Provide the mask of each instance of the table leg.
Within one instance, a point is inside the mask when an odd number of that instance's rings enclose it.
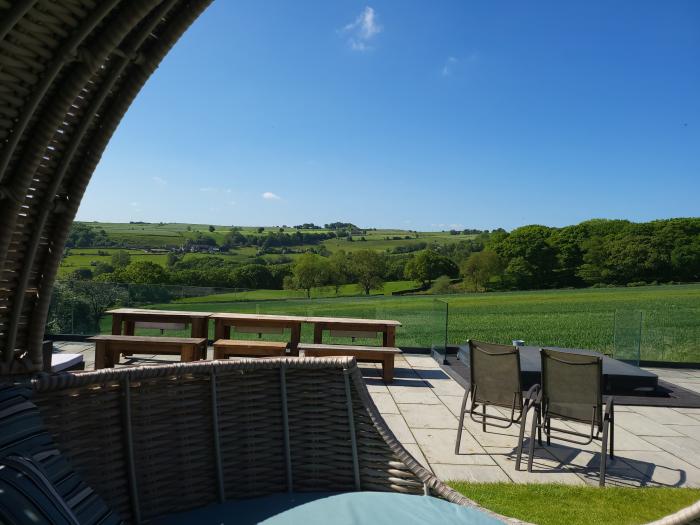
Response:
[[[112,335],[121,335],[122,333],[122,316],[119,314],[112,314]]]
[[[95,369],[109,368],[113,368],[119,359],[119,353],[111,349],[108,342],[104,341],[96,341],[95,348]]]
[[[223,323],[220,319],[215,319],[214,322],[214,340],[224,339]]]
[[[208,338],[208,319],[204,318],[197,318],[191,320],[191,337],[196,338]]]
[[[323,333],[323,325],[317,323],[317,324],[314,325],[314,344],[320,344],[322,343]]]
[[[388,347],[395,347],[395,326],[386,326],[383,335],[383,346]]]
[[[300,342],[301,334],[301,325],[300,323],[294,324],[291,328],[290,354],[290,355],[299,356],[298,346]]]
[[[394,355],[384,357],[382,367],[383,378],[384,382],[388,383],[393,382],[394,374]]]
[[[131,320],[126,320],[124,323],[124,335],[133,336],[135,332],[135,321]]]
[[[181,353],[181,362],[189,362],[196,361],[198,357],[197,354],[199,350],[195,345],[182,345],[180,355]]]

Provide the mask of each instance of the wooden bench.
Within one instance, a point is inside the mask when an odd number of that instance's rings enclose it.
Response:
[[[262,357],[285,356],[288,344],[283,342],[260,341],[254,340],[243,340],[221,339],[214,342],[214,359],[226,359],[231,356],[240,357]]]
[[[228,313],[215,313],[210,316],[214,320],[215,336],[215,340],[230,339],[232,327],[235,331],[247,333],[256,333],[260,336],[264,333],[272,333],[277,334],[281,333],[286,329],[290,329],[290,339],[289,346],[291,355],[298,355],[297,347],[299,343],[301,334],[301,326],[306,318],[297,316],[290,316],[258,314]]]
[[[365,362],[378,362],[382,364],[383,380],[386,382],[392,382],[394,374],[394,359],[397,354],[403,353],[399,348],[391,347],[377,347],[346,345],[306,344],[299,344],[299,350],[303,350],[305,356],[319,357],[326,356],[354,356],[358,361]]]
[[[128,355],[137,354],[147,354],[180,355],[181,362],[187,362],[206,359],[207,339],[203,338],[157,337],[118,335],[98,335],[87,339],[95,342],[95,369],[111,368],[118,364],[121,352]]]

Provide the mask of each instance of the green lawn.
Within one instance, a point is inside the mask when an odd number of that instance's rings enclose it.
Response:
[[[691,504],[700,499],[700,489],[662,488],[618,488],[576,487],[552,484],[508,484],[504,483],[490,484],[455,482],[447,483],[459,492],[494,512],[540,525],[610,525],[636,525],[646,523],[675,512]]]

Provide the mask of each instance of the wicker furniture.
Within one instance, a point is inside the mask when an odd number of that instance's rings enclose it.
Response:
[[[229,357],[262,357],[285,356],[287,349],[287,343],[279,342],[238,340],[222,339],[214,342],[213,346],[214,350],[214,359],[226,359]]]
[[[207,342],[205,338],[150,337],[145,336],[101,335],[88,338],[88,340],[95,342],[95,369],[112,368],[118,363],[120,354],[131,355],[135,353],[151,354],[180,355],[181,362],[188,362],[206,358]]]
[[[440,482],[413,459],[394,437],[375,408],[353,358],[308,358],[245,359],[240,361],[206,361],[147,367],[135,367],[39,377],[32,382],[36,404],[59,449],[85,481],[128,522],[137,522],[225,500],[250,498],[292,490],[302,492],[390,491],[411,494],[428,493],[462,505],[475,505]]]
[[[300,344],[299,349],[303,351],[305,356],[313,357],[334,356],[349,356],[354,357],[359,361],[363,362],[382,363],[382,379],[388,383],[392,382],[394,377],[394,364],[395,356],[403,353],[399,348],[358,346],[348,345]]]

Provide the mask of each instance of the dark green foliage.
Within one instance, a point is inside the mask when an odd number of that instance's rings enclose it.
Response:
[[[695,281],[700,279],[700,218],[655,220],[647,223],[634,223],[622,220],[593,220],[562,228],[551,228],[536,225],[519,228],[509,233],[492,233],[488,244],[503,260],[505,267],[502,284],[505,288],[522,289],[567,287],[579,287],[589,285],[620,285],[643,282]]]
[[[386,273],[386,256],[379,252],[367,249],[363,249],[352,253],[350,257],[350,270],[353,277],[353,281],[357,283],[367,295],[373,290],[382,288],[384,283],[384,277]]]
[[[432,249],[427,249],[409,260],[405,267],[405,277],[420,282],[424,285],[428,285],[435,279],[443,275],[450,277],[457,277],[459,273],[459,269],[453,260],[445,256],[441,255]]]
[[[85,223],[74,223],[70,229],[66,243],[67,248],[77,247],[81,248],[94,247],[108,247],[114,245],[113,241],[110,241],[104,229],[97,229]]]
[[[127,304],[129,300],[127,288],[116,284],[104,283],[89,281],[67,281],[56,283],[53,289],[53,296],[48,317],[47,330],[51,333],[76,334],[94,334],[100,332],[100,320],[104,312],[110,307]]]

